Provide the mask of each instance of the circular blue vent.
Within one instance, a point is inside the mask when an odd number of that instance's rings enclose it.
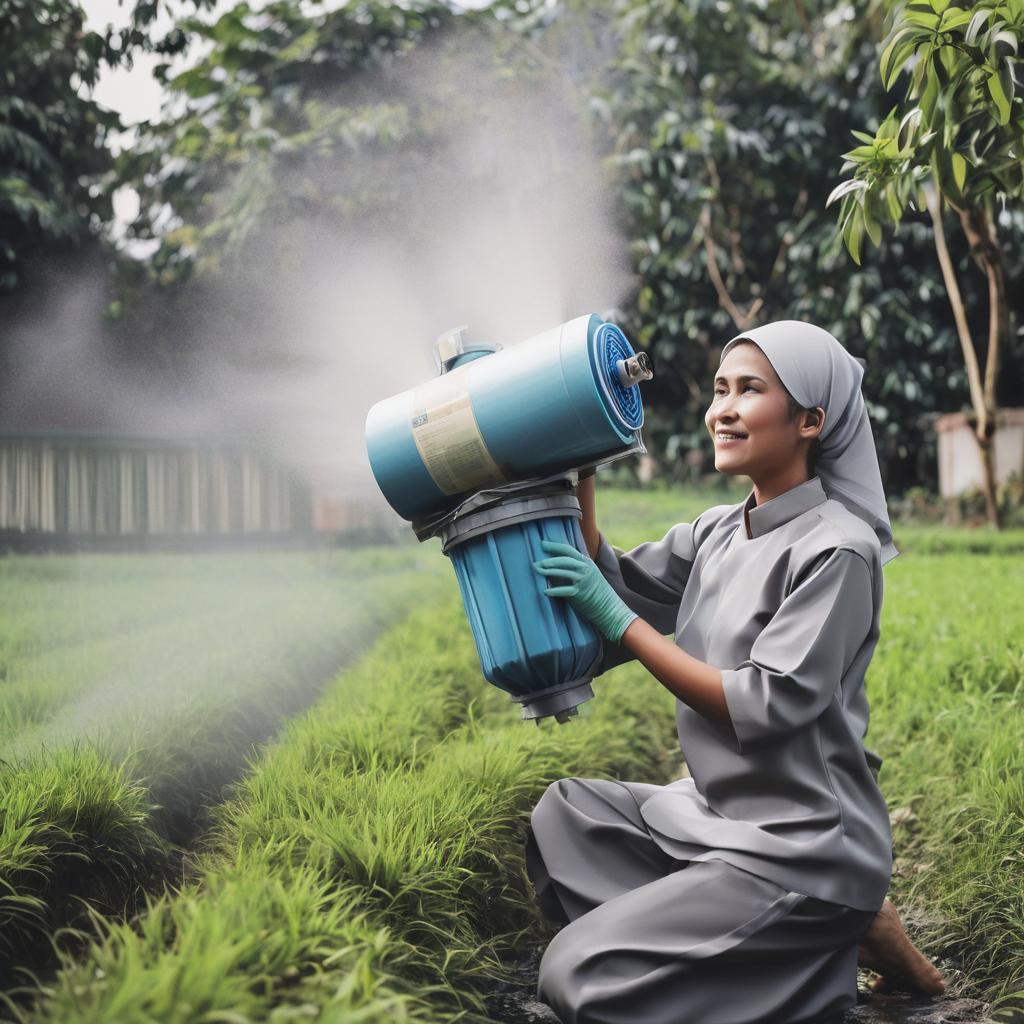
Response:
[[[643,410],[639,386],[626,386],[621,383],[616,365],[618,361],[630,358],[636,353],[621,330],[612,323],[602,323],[595,332],[592,352],[603,391],[610,402],[613,411],[626,429],[635,430],[643,425]]]

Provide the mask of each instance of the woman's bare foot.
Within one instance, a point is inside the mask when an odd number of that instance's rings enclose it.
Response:
[[[895,989],[920,992],[936,996],[945,990],[945,982],[941,974],[911,942],[904,929],[897,910],[887,898],[858,946],[858,965],[880,974],[881,978],[872,985],[872,991],[882,992]]]

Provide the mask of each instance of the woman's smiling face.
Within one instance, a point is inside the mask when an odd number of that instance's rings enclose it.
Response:
[[[729,475],[745,474],[755,480],[791,471],[795,461],[806,466],[806,452],[811,439],[820,432],[820,427],[805,425],[806,414],[791,418],[789,396],[768,359],[757,345],[751,342],[739,342],[730,349],[716,373],[713,398],[705,416],[706,425],[714,441],[716,470]]]

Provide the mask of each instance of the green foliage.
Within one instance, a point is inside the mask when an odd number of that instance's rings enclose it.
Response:
[[[202,1020],[239,1024],[261,1020],[281,1022],[312,1018],[332,1024],[430,1021],[430,990],[412,990],[399,976],[408,969],[411,951],[384,928],[371,923],[358,906],[358,892],[343,889],[317,871],[300,867],[285,875],[251,858],[206,874],[203,886],[188,885],[173,898],[155,899],[134,926],[99,921],[104,937],[90,948],[87,978],[81,968],[70,968],[59,976],[42,1017],[77,1024],[100,1020],[159,1021],[163,1024],[186,1024]],[[42,1018],[14,1006],[12,1018],[27,1023]],[[277,1007],[270,1016],[262,1016],[267,1004]]]
[[[879,778],[893,812],[895,857],[892,898],[918,926],[916,937],[927,954],[940,957],[949,969],[951,988],[990,999],[1020,989],[1024,980],[1024,878],[1020,870],[1024,832],[1021,734],[1024,727],[1024,651],[1021,647],[1020,603],[1011,597],[1024,583],[1024,561],[1019,554],[925,556],[913,550],[887,569],[887,592],[879,646],[867,678],[876,748],[885,759]]]
[[[474,651],[456,602],[418,612],[338,681],[313,712],[294,721],[220,812],[200,868],[200,880],[175,897],[161,897],[135,925],[112,925],[79,964],[68,961],[29,1019],[83,1021],[111,1015],[122,1005],[169,1022],[235,1012],[239,1019],[284,1019],[301,1008],[324,1019],[477,1020],[486,979],[500,976],[503,952],[543,935],[523,873],[521,844],[526,816],[549,780],[591,772],[666,781],[673,769],[671,699],[637,666],[625,666],[598,684],[598,697],[570,727],[533,729],[518,721],[506,699],[481,681]],[[1014,870],[1020,827],[1015,765],[1021,704],[1017,606],[1005,600],[993,619],[987,592],[1019,587],[1020,560],[911,554],[886,571],[890,587],[881,644],[869,677],[873,743],[885,759],[881,780],[893,811],[898,860],[893,889],[917,940],[942,963],[956,990],[990,997],[1021,982],[1007,966],[1019,961],[1021,883]],[[623,545],[658,534],[676,517],[622,493],[604,495],[615,516],[634,525],[609,535]],[[438,628],[438,618],[460,624],[455,632]],[[924,632],[931,638],[925,658],[918,641]]]
[[[199,867],[200,880],[176,896],[157,899],[134,925],[113,925],[77,964],[70,960],[25,1020],[74,1022],[109,1018],[128,1005],[141,1018],[184,1022],[202,1011],[211,1019],[282,1020],[302,1011],[323,1020],[484,1021],[481,988],[502,972],[500,956],[538,927],[523,866],[524,823],[547,784],[566,775],[587,773],[667,781],[675,766],[672,697],[657,686],[599,685],[599,695],[571,725],[536,728],[520,719],[517,707],[480,677],[479,661],[458,599],[417,611],[341,677],[313,710],[294,720],[218,813]]]
[[[145,913],[129,923],[96,920],[101,934],[27,1002],[14,1007],[15,1020],[72,1024],[103,1019],[281,1021],[309,1016],[328,1021],[484,1021],[482,992],[504,973],[502,958],[551,932],[536,910],[522,861],[525,823],[546,785],[560,777],[590,775],[665,782],[679,773],[671,695],[634,663],[597,680],[595,697],[568,726],[524,724],[505,695],[485,683],[459,601],[451,591],[446,600],[421,607],[336,680],[312,709],[292,719],[219,809],[196,861],[196,880],[149,902]],[[882,637],[867,679],[872,715],[869,742],[885,759],[879,779],[892,811],[897,858],[892,890],[913,937],[944,969],[954,992],[991,999],[1022,986],[1021,775],[1019,735],[1024,717],[1019,591],[1024,563],[1004,532],[932,530],[910,532],[905,555],[887,568]],[[735,496],[721,493],[602,491],[598,503],[608,538],[625,547],[662,535],[672,523]],[[993,545],[990,555],[964,554],[982,532]]]
[[[826,204],[837,157],[853,129],[884,112],[884,94],[877,76],[879,22],[876,3],[814,4],[632,0],[621,5],[624,40],[602,108],[615,144],[638,278],[638,293],[623,314],[629,334],[653,353],[657,377],[644,391],[651,399],[648,433],[676,479],[687,477],[687,450],[700,449],[708,467],[712,445],[702,422],[721,346],[744,326],[785,318],[809,320],[833,332],[854,354],[866,357],[865,392],[885,481],[892,490],[935,479],[935,440],[925,416],[959,406],[968,393],[927,226],[917,223],[886,243],[873,265],[853,270],[843,256]]]
[[[152,30],[159,11],[177,17],[181,7],[163,0],[134,0],[124,28],[85,29],[85,12],[78,0],[5,0],[0,9],[0,295],[19,293],[41,276],[36,269],[44,263],[70,264],[73,256],[110,255],[103,245],[113,216],[112,195],[118,184],[111,147],[112,136],[123,128],[117,113],[100,105],[90,95],[104,69],[130,64],[140,49],[171,55],[182,51],[188,37],[179,27],[160,37]],[[199,10],[213,5],[214,0],[190,0],[191,6]]]
[[[594,34],[572,39],[590,52],[588,73],[573,83],[605,131],[638,279],[618,318],[656,360],[647,433],[673,478],[689,477],[688,451],[712,452],[702,419],[721,345],[744,324],[791,317],[819,322],[868,363],[864,387],[887,486],[894,490],[935,480],[935,443],[926,415],[959,407],[968,394],[927,225],[906,217],[899,234],[881,239],[880,226],[917,201],[915,179],[901,179],[879,66],[879,0],[797,5],[781,0],[752,4],[732,0],[501,1],[490,10],[461,14],[441,0],[400,5],[362,0],[328,11],[278,0],[259,9],[242,2],[213,16],[184,18],[163,38],[152,31],[156,0],[144,0],[121,35],[100,38],[110,59],[128,60],[138,47],[172,55],[194,42],[203,52],[177,76],[161,65],[169,99],[163,122],[145,128],[119,161],[116,181],[137,187],[143,203],[129,238],[156,245],[150,259],[121,261],[110,330],[127,351],[154,349],[164,362],[178,366],[190,345],[207,346],[228,319],[255,356],[263,338],[286,336],[293,324],[265,280],[285,281],[328,242],[372,236],[379,226],[400,227],[411,246],[436,226],[422,206],[422,181],[443,178],[456,139],[490,114],[447,68],[468,52],[494,81],[520,90],[550,57],[543,48],[584,9]],[[967,24],[928,5],[886,52],[886,78],[920,71],[922,91],[947,71],[953,53],[969,80],[956,96],[965,116],[950,145],[940,144],[952,114],[937,100],[932,114],[947,121],[931,139],[919,119],[906,122],[895,148],[910,160],[935,149],[935,167],[960,191],[1011,186],[1019,170],[997,158],[1021,120],[1016,86],[981,70],[1008,67],[1019,20],[1014,3],[986,0]],[[881,240],[878,260],[851,269],[825,207],[837,159],[855,130],[882,122],[884,133],[864,133],[858,148],[876,183],[855,175],[842,210],[845,238],[860,254],[866,237]],[[1011,208],[1000,218],[1010,281],[1024,269],[1023,217]],[[441,87],[417,95],[405,72],[417,57],[430,64]],[[44,244],[28,192],[7,182],[30,238]],[[1003,355],[1003,389],[1010,394],[1024,354],[1011,345]],[[46,168],[44,156],[21,138],[19,165]],[[99,230],[110,214],[103,183],[91,223]],[[997,85],[1009,105],[1009,120],[1001,125],[992,90]],[[968,321],[979,322],[978,295],[966,294]],[[967,248],[960,238],[950,241],[954,262],[961,262]],[[57,29],[50,24],[39,45],[53,47]],[[83,145],[68,146],[78,173]],[[481,194],[490,186],[485,166],[478,177]],[[154,333],[153,321],[174,326]]]
[[[151,828],[147,790],[129,779],[125,764],[115,765],[90,747],[76,745],[53,752],[29,771],[6,764],[0,767],[0,978],[9,960],[37,958],[53,932],[75,918],[82,908],[67,905],[85,899],[105,913],[114,913],[159,870],[168,868],[168,847]]]
[[[25,275],[27,263],[56,246],[81,245],[112,217],[109,194],[99,187],[112,164],[108,146],[108,134],[120,127],[117,116],[87,97],[103,66],[115,64],[120,57],[103,35],[83,29],[84,15],[76,0],[7,0],[0,15],[0,249],[0,293],[13,291]]]
[[[1024,97],[1018,96],[1014,78],[1024,43],[1024,0],[980,0],[972,3],[931,0],[898,5],[880,59],[880,74],[886,90],[891,89],[903,72],[909,73],[903,102],[914,106],[894,107],[873,134],[854,132],[861,145],[844,154],[843,171],[853,171],[853,176],[833,190],[828,202],[840,200],[839,217],[844,241],[854,261],[860,263],[864,236],[880,245],[883,222],[898,224],[907,208],[924,209],[923,184],[930,179],[949,203],[960,209],[1017,199],[1024,195]]]

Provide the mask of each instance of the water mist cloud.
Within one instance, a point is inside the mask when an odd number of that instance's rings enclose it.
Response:
[[[102,292],[94,280],[62,292],[58,331],[48,319],[20,327],[14,339],[16,382],[5,419],[38,419],[60,409],[60,425],[145,434],[242,436],[318,471],[321,481],[373,492],[361,433],[370,404],[432,376],[431,344],[440,331],[469,323],[471,336],[511,343],[585,312],[609,312],[624,303],[631,286],[628,241],[618,224],[617,194],[591,138],[581,77],[588,57],[577,50],[571,67],[555,52],[513,77],[498,72],[490,34],[458,23],[443,36],[426,42],[373,79],[357,83],[360,102],[393,103],[429,118],[429,125],[409,124],[408,143],[368,157],[348,152],[294,163],[273,186],[288,190],[295,176],[345,198],[372,184],[378,194],[394,193],[394,207],[375,216],[329,219],[278,218],[262,226],[231,265],[198,293],[197,338],[174,368],[138,368],[110,355],[101,342]],[[153,322],[155,335],[180,333],[183,323]],[[353,103],[352,95],[339,93],[320,102]],[[225,183],[221,201],[232,202],[232,183]],[[421,129],[430,133],[431,145],[424,147]]]

